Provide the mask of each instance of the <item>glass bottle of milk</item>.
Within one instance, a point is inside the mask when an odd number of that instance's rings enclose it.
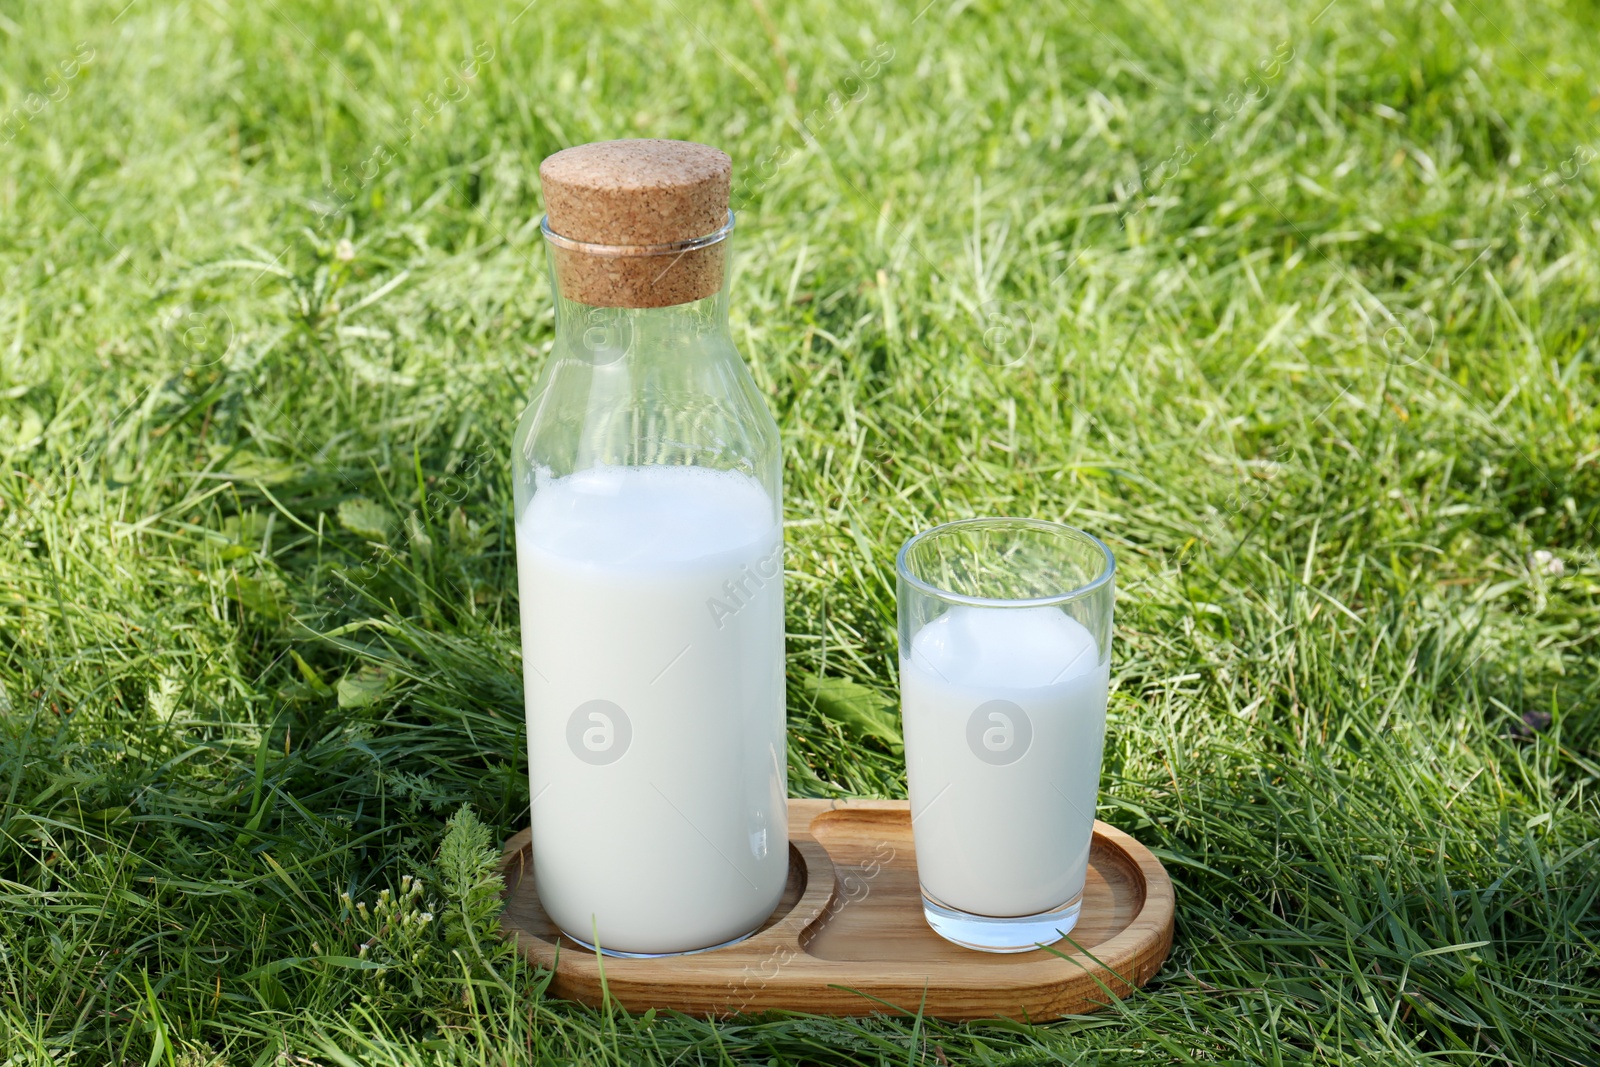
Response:
[[[709,948],[748,936],[773,912],[788,878],[780,445],[776,425],[731,339],[728,325],[729,159],[714,148],[672,141],[620,141],[580,146],[550,156],[540,168],[548,213],[543,224],[557,306],[554,348],[516,435],[514,459],[516,530],[529,751],[533,859],[539,897],[550,918],[573,940],[618,955],[672,954]]]

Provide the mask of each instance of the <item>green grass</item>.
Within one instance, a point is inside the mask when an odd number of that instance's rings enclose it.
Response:
[[[355,4],[28,0],[0,12],[0,1037],[8,1064],[599,1063],[1600,1063],[1600,560],[1600,82],[1600,16],[1591,2],[1268,3],[1066,0],[1032,3],[600,2]],[[1003,512],[1065,519],[1105,536],[1122,568],[1101,815],[1157,849],[1177,883],[1177,945],[1145,992],[1096,1015],[1041,1026],[781,1015],[721,1022],[575,1007],[488,937],[482,847],[526,823],[508,440],[552,337],[535,167],[565,144],[628,135],[684,137],[724,146],[742,168],[733,327],[786,441],[791,790],[800,795],[904,795],[891,741],[806,700],[821,675],[895,696],[892,553],[906,535],[946,518]],[[383,907],[438,912],[361,952]],[[490,830],[443,832],[469,803]]]

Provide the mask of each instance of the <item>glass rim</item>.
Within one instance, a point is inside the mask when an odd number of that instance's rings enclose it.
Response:
[[[1112,581],[1115,575],[1116,563],[1114,555],[1106,544],[1093,534],[1076,527],[1048,520],[1002,516],[981,516],[950,521],[932,527],[908,538],[896,555],[896,571],[898,576],[926,594],[952,603],[984,607],[1028,607],[1051,606],[1072,602],[1086,597]],[[998,598],[974,596],[943,589],[911,573],[907,565],[907,557],[912,548],[926,539],[959,528],[987,524],[1002,524],[1007,526],[1028,528],[1085,540],[1100,551],[1105,566],[1093,580],[1060,593],[1030,598]]]
[[[540,228],[543,235],[550,244],[563,250],[604,257],[644,257],[666,255],[679,255],[718,244],[727,239],[735,229],[735,213],[729,208],[725,223],[712,233],[680,241],[658,244],[609,244],[579,241],[556,233],[551,227],[547,214],[541,217]]]

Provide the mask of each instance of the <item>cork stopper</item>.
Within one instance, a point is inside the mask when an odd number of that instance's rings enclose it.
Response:
[[[561,294],[586,305],[610,307],[663,307],[701,299],[716,294],[723,285],[726,244],[720,241],[700,247],[672,248],[718,233],[727,223],[732,164],[727,154],[705,145],[670,140],[642,139],[590,143],[559,151],[542,161],[540,174]]]

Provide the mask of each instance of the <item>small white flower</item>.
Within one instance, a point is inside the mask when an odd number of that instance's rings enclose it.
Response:
[[[1549,577],[1560,577],[1564,575],[1564,563],[1558,556],[1547,550],[1542,549],[1532,552],[1530,558],[1530,566],[1534,571]]]
[[[341,238],[337,243],[335,250],[335,257],[342,262],[351,262],[355,257],[355,250],[352,242],[347,238]]]

